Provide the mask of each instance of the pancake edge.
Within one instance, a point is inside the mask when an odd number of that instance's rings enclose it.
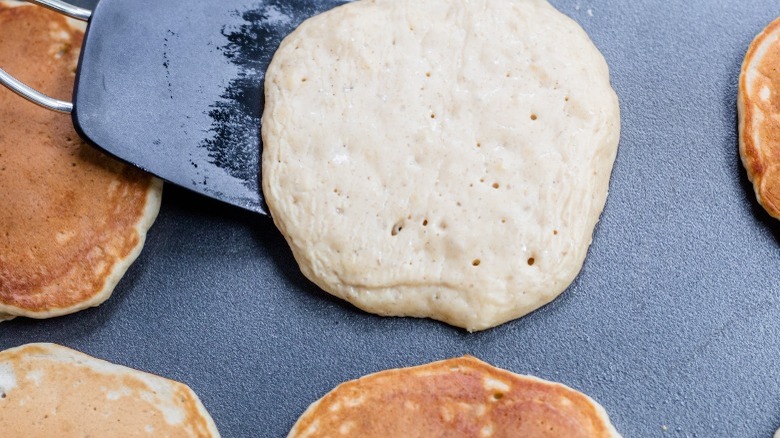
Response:
[[[748,92],[747,73],[754,62],[759,48],[768,38],[780,34],[780,18],[777,18],[764,28],[752,41],[745,56],[740,73],[737,100],[737,105],[739,125],[738,129],[739,145],[739,152],[742,163],[747,172],[748,179],[753,185],[757,201],[773,218],[780,219],[780,207],[769,202],[762,196],[763,189],[762,180],[767,167],[762,152],[753,139],[753,122],[756,110],[754,104]]]
[[[220,434],[212,417],[194,390],[184,383],[161,376],[114,363],[88,355],[77,350],[54,343],[30,343],[0,351],[0,362],[5,355],[23,353],[28,349],[45,351],[44,359],[76,364],[97,372],[104,372],[108,369],[108,373],[125,374],[148,383],[149,381],[158,382],[163,382],[174,387],[181,386],[192,397],[196,409],[194,414],[204,419],[212,438],[220,438]]]
[[[90,299],[69,307],[51,309],[44,311],[33,311],[0,303],[0,323],[18,317],[23,317],[35,319],[46,319],[70,314],[93,307],[97,307],[106,301],[112,294],[116,286],[129,268],[135,261],[140,254],[145,244],[147,233],[157,218],[161,204],[163,185],[163,181],[156,177],[152,176],[147,192],[143,215],[135,226],[135,230],[138,234],[139,240],[137,244],[125,258],[117,261],[112,268],[110,273],[106,277],[102,289],[95,294]]]
[[[597,211],[592,212],[593,219],[582,256],[574,265],[564,286],[559,289],[550,289],[547,294],[539,296],[536,302],[521,312],[502,311],[493,313],[491,318],[481,313],[477,316],[439,307],[421,306],[416,305],[403,307],[396,304],[388,308],[385,303],[369,302],[359,297],[367,292],[385,293],[389,291],[398,291],[401,296],[411,296],[423,289],[438,290],[446,293],[463,294],[462,289],[432,283],[424,287],[388,285],[377,287],[366,287],[341,281],[330,282],[312,268],[313,262],[311,256],[305,254],[307,247],[293,239],[295,226],[288,226],[280,213],[284,208],[276,201],[282,197],[271,195],[279,190],[278,184],[272,183],[268,175],[275,174],[271,160],[261,159],[262,175],[261,185],[272,220],[287,243],[302,274],[324,292],[348,303],[361,311],[382,317],[403,318],[423,318],[437,321],[472,332],[488,330],[525,317],[558,299],[570,289],[583,270],[584,264],[588,257],[598,225],[606,208],[621,138],[622,124],[620,100],[612,80],[611,70],[604,54],[581,24],[546,1],[545,5],[555,11],[594,51],[599,56],[597,61],[604,64],[607,82],[609,86],[609,98],[614,104],[612,114],[604,118],[613,124],[604,123],[601,128],[613,129],[612,134],[603,136],[604,150],[611,150],[611,163],[607,172],[601,177],[606,179],[604,199]],[[306,23],[324,19],[327,15],[359,2],[353,2],[340,5],[307,19],[283,39],[273,56],[263,81],[265,102],[263,109],[261,128],[263,157],[266,157],[267,145],[276,143],[267,139],[274,137],[278,128],[270,120],[269,102],[276,100],[270,97],[275,74],[268,73],[277,68],[278,60],[283,48],[294,43],[294,37]],[[273,148],[276,153],[281,149],[277,143]]]
[[[0,303],[0,323],[11,320],[17,317],[25,317],[35,319],[46,319],[74,313],[92,307],[97,307],[109,298],[118,283],[132,264],[136,260],[144,246],[147,233],[156,219],[161,205],[163,181],[152,175],[142,217],[136,224],[135,229],[139,236],[139,242],[128,255],[125,259],[118,261],[106,277],[103,288],[90,299],[70,307],[37,312],[14,306]],[[12,8],[21,7],[41,7],[30,3],[12,0],[0,0],[0,5]],[[63,16],[71,28],[78,31],[85,32],[87,23],[68,17]]]
[[[445,363],[452,363],[465,366],[482,371],[491,372],[515,380],[519,379],[558,387],[582,395],[595,410],[598,418],[605,424],[605,428],[612,438],[623,438],[612,423],[606,410],[602,405],[586,394],[561,383],[546,380],[535,376],[519,374],[490,364],[470,355],[436,361],[414,366],[387,369],[365,375],[339,384],[310,405],[300,416],[291,429],[286,438],[297,438],[301,432],[297,430],[305,418],[313,414],[319,405],[327,396],[348,385],[389,372],[412,372],[432,366],[441,365]]]

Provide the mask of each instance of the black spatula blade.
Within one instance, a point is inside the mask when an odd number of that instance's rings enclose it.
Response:
[[[81,135],[106,152],[177,185],[255,212],[267,214],[260,188],[260,119],[263,103],[262,82],[266,68],[281,40],[305,19],[342,3],[330,0],[132,0],[101,0],[95,9],[87,31],[74,94],[73,123]]]

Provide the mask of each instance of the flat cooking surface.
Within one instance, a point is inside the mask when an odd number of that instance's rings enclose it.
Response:
[[[150,231],[146,247],[108,302],[99,308],[48,321],[21,320],[0,324],[0,349],[38,341],[57,342],[109,360],[186,382],[201,396],[224,436],[284,436],[305,407],[338,383],[386,368],[414,365],[468,353],[515,372],[528,373],[574,386],[601,402],[624,436],[768,437],[780,424],[780,222],[772,220],[757,205],[738,158],[735,102],[738,73],[745,50],[755,34],[780,13],[776,0],[731,1],[641,0],[625,2],[554,0],[555,5],[582,25],[607,58],[622,108],[623,130],[609,198],[581,276],[558,300],[529,316],[476,335],[429,320],[382,318],[366,314],[330,297],[302,277],[284,241],[270,221],[167,186],[159,219]]]

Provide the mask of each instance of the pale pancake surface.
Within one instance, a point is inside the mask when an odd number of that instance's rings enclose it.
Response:
[[[754,40],[750,46],[744,60],[741,72],[738,93],[739,133],[740,155],[759,202],[771,216],[780,219],[780,17],[767,26]]]
[[[348,437],[541,437],[619,437],[606,412],[598,403],[583,394],[563,385],[509,372],[467,356],[414,367],[384,371],[342,384],[311,405],[292,428],[289,438],[306,438],[335,436]]]
[[[48,111],[24,100],[0,86],[0,243],[0,320],[18,316],[41,318],[62,315],[100,304],[108,298],[121,277],[140,252],[148,229],[154,221],[160,206],[161,182],[144,173],[113,160],[84,143],[75,132],[69,116]],[[60,99],[71,100],[75,68],[84,33],[70,26],[60,15],[36,6],[11,7],[0,2],[0,59],[5,70],[39,91]]]
[[[0,433],[4,438],[141,436],[158,437],[220,437],[212,419],[194,392],[186,385],[157,376],[106,362],[58,345],[50,344],[28,344],[23,346],[0,352]]]
[[[263,190],[275,222],[287,240],[303,273],[325,290],[365,310],[382,315],[429,317],[472,330],[482,330],[521,316],[551,301],[566,289],[580,271],[606,198],[619,138],[619,106],[604,58],[579,26],[543,0],[364,0],[353,2],[307,20],[282,43],[266,73],[263,122]]]

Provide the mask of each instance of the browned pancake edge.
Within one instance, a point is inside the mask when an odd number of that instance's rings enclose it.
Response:
[[[54,344],[29,344],[0,352],[0,433],[4,438],[141,436],[158,437],[218,437],[219,433],[211,417],[196,394],[185,384],[97,359],[74,350]]]
[[[776,38],[780,33],[780,17],[767,26],[752,42],[745,57],[741,71],[738,90],[739,138],[740,155],[749,179],[753,183],[756,196],[759,202],[771,216],[780,219],[780,42],[776,43],[763,57],[759,54],[761,46],[771,38]],[[749,84],[748,71],[758,68],[760,77],[756,84]],[[768,86],[771,91],[771,98],[767,100],[761,98],[761,89]]]
[[[466,356],[415,367],[383,371],[341,384],[307,409],[291,430],[289,437],[419,437],[442,436],[475,437],[619,437],[603,408],[587,396],[564,385],[514,373],[494,367],[473,357]]]
[[[25,101],[4,88],[0,88],[0,206],[0,291],[0,321],[15,316],[46,318],[67,314],[98,305],[107,299],[131,263],[135,260],[144,244],[146,233],[159,211],[162,183],[149,175],[120,163],[89,146],[77,136],[69,116],[51,112]],[[55,98],[71,100],[75,69],[84,34],[70,25],[62,16],[40,7],[30,6],[12,7],[0,2],[0,62],[5,69],[29,85]]]

